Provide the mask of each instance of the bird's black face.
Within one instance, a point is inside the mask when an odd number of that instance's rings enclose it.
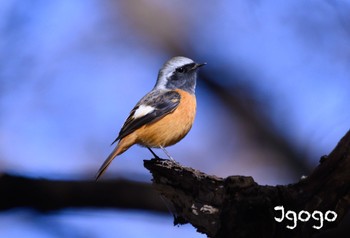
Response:
[[[188,92],[193,94],[195,91],[196,81],[198,68],[204,65],[205,64],[190,63],[177,68],[175,70],[168,80],[166,86],[166,88],[173,89],[181,89]]]

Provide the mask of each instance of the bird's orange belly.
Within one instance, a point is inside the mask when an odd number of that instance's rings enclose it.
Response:
[[[194,121],[195,116],[196,112],[196,100],[195,95],[192,95],[182,90],[176,90],[181,96],[181,101],[177,108],[173,112],[169,114],[157,121],[153,123],[144,126],[135,131],[137,138],[137,143],[143,146],[152,147],[166,147],[174,144],[178,142],[188,133],[191,128]]]

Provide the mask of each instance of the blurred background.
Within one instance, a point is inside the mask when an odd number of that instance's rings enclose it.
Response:
[[[198,106],[196,121],[191,131],[184,140],[167,150],[181,164],[218,176],[241,175],[252,176],[258,183],[271,185],[294,183],[303,175],[308,175],[317,164],[321,156],[329,153],[349,128],[350,116],[350,1],[307,1],[297,0],[275,1],[243,0],[218,2],[141,0],[134,1],[92,0],[29,1],[3,0],[0,4],[0,172],[34,178],[74,181],[93,180],[97,170],[112,149],[110,144],[116,137],[129,112],[138,100],[154,86],[158,71],[169,58],[180,54],[199,62],[207,62],[206,66],[201,68],[196,91]],[[18,208],[2,211],[0,215],[0,237],[165,237],[204,237],[189,225],[174,228],[171,214],[133,209],[79,209],[69,208],[47,213],[38,213],[31,210]],[[115,160],[103,179],[121,179],[137,182],[150,183],[151,175],[143,166],[143,160],[152,157],[147,149],[135,146]],[[156,150],[159,157],[165,157],[161,150]]]

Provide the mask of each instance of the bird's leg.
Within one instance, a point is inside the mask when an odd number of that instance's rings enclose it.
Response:
[[[150,147],[147,147],[147,148],[152,154],[156,159],[160,159],[160,157],[156,155]]]
[[[170,155],[164,147],[160,146],[160,147],[168,157],[170,159],[173,161],[175,161]]]

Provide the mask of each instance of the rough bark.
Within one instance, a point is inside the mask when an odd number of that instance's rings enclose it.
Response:
[[[337,226],[348,212],[350,203],[350,131],[348,131],[335,148],[328,156],[323,156],[319,164],[308,177],[290,185],[264,186],[257,184],[252,177],[238,176],[231,176],[224,178],[208,175],[194,169],[183,167],[175,162],[168,160],[145,160],[144,165],[153,174],[153,182],[157,191],[163,196],[174,215],[174,224],[180,224],[191,223],[198,231],[206,234],[210,237],[310,237],[316,234]],[[324,214],[330,210],[336,212],[338,218],[333,222],[324,221],[322,229],[316,229],[312,226],[320,226],[320,222],[311,217],[307,222],[297,221],[297,226],[293,229],[288,229],[287,226],[293,226],[293,221],[285,218],[280,224],[275,218],[281,218],[281,212],[275,210],[275,206],[283,206],[286,212],[290,210],[298,213],[303,210],[309,212],[311,216],[316,209]],[[301,218],[305,219],[307,214],[303,213]]]

